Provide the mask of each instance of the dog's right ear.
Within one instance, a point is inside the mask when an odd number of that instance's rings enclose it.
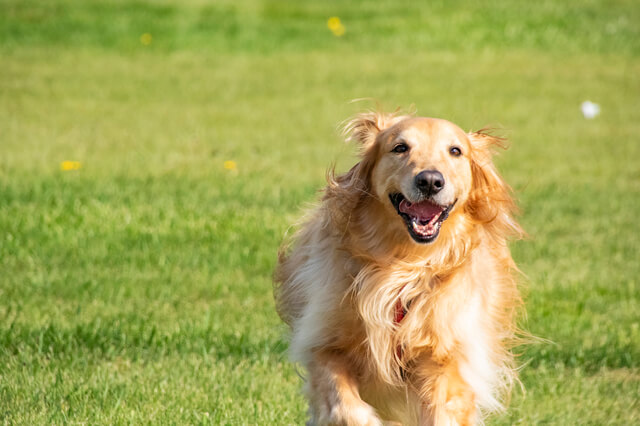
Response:
[[[365,151],[373,145],[378,134],[382,131],[392,126],[396,123],[408,117],[394,113],[387,114],[379,112],[375,112],[371,111],[358,114],[353,118],[348,121],[344,127],[343,133],[348,141],[355,141],[359,143],[361,149]]]

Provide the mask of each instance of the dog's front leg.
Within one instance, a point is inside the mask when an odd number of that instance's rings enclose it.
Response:
[[[310,425],[354,425],[365,425],[370,426],[383,424],[371,406],[366,403],[360,398],[357,381],[352,367],[343,355],[333,352],[315,352],[312,361],[308,367],[309,377],[307,388],[310,404]]]
[[[417,387],[423,403],[420,422],[421,426],[471,426],[476,424],[477,416],[474,393],[466,382],[461,377],[456,363],[450,362],[445,364],[437,363],[432,360],[426,360],[417,370]]]

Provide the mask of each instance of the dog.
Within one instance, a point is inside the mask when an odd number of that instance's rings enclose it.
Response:
[[[397,113],[365,112],[347,122],[345,136],[359,145],[359,160],[347,173],[337,176],[330,171],[320,204],[308,213],[293,236],[282,245],[274,278],[274,295],[279,316],[291,329],[290,357],[307,370],[305,389],[309,404],[309,425],[376,425],[387,424],[424,425],[471,425],[482,421],[485,415],[502,409],[517,376],[512,350],[517,338],[516,318],[522,304],[516,278],[517,269],[506,243],[524,233],[514,218],[516,210],[510,187],[503,181],[492,162],[493,147],[503,147],[503,140],[484,130],[467,133],[449,121]]]

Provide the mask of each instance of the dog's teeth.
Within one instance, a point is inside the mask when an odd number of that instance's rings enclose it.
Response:
[[[440,222],[433,223],[431,220],[429,223],[422,225],[419,218],[415,217],[411,219],[411,225],[415,233],[416,233],[422,236],[430,236],[434,234],[439,230],[440,226]]]

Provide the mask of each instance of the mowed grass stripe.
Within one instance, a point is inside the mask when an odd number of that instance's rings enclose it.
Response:
[[[140,49],[142,44],[156,52],[176,51],[184,49],[235,52],[262,52],[324,50],[390,49],[394,50],[441,49],[469,52],[498,48],[528,48],[574,53],[584,51],[603,53],[617,52],[636,55],[640,52],[640,31],[635,23],[640,18],[638,9],[632,0],[601,1],[586,1],[576,4],[548,0],[535,3],[520,0],[507,3],[491,0],[471,3],[463,0],[422,3],[385,0],[370,4],[359,2],[346,3],[335,0],[320,3],[280,2],[247,0],[240,2],[225,1],[208,4],[196,0],[178,3],[170,1],[159,2],[98,0],[80,3],[70,0],[17,2],[10,0],[0,2],[5,12],[0,19],[0,44],[10,47],[50,45],[57,46],[95,46],[129,52]],[[346,33],[340,38],[330,37],[326,25],[328,17],[340,15],[346,27]],[[142,34],[150,34],[146,44],[140,42]]]

